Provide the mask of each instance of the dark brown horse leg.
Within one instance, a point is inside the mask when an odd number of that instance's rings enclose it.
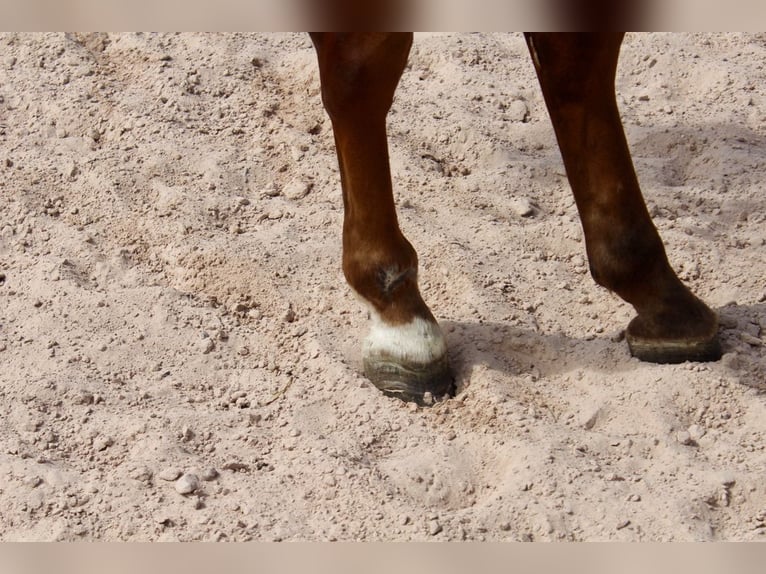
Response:
[[[693,360],[716,360],[721,356],[716,315],[684,286],[669,265],[662,242],[650,218],[640,191],[616,104],[614,80],[622,34],[535,34],[526,35],[583,225],[591,272],[596,282],[608,288],[633,305],[638,315],[628,326],[626,336],[632,354],[642,360],[665,363]]]
[[[323,102],[332,122],[341,175],[344,206],[343,249],[343,270],[348,283],[370,307],[372,328],[363,345],[364,374],[385,393],[420,402],[427,391],[437,398],[451,391],[452,378],[447,359],[444,337],[432,314],[420,295],[417,283],[417,254],[400,230],[394,204],[387,146],[386,119],[398,83],[406,63],[412,41],[412,34],[353,33],[349,34],[311,34],[318,55]]]

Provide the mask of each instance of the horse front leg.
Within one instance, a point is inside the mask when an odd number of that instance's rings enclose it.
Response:
[[[626,337],[632,354],[642,360],[663,363],[716,360],[721,356],[716,314],[684,286],[669,264],[663,244],[646,208],[634,169],[617,107],[614,82],[622,34],[528,34],[526,38],[536,69],[583,225],[591,272],[596,282],[615,292],[635,308],[637,315],[627,328]]]
[[[447,358],[446,345],[440,328],[420,294],[417,281],[418,260],[416,252],[399,228],[393,197],[386,132],[386,118],[410,50],[412,34],[341,33],[311,34],[318,55],[323,104],[332,122],[341,176],[344,207],[343,243],[343,270],[348,283],[369,307],[372,323],[370,332],[363,344],[363,361],[365,374],[383,393],[422,403],[427,392],[435,398],[452,392],[453,379]]]

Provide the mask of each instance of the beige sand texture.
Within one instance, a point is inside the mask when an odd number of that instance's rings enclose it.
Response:
[[[418,34],[390,116],[391,159],[401,226],[420,253],[422,291],[447,332],[459,395],[426,409],[383,396],[359,373],[367,313],[345,284],[340,267],[342,204],[331,126],[321,105],[315,55],[307,34],[7,34],[0,35],[0,536],[1,540],[261,540],[614,541],[763,540],[766,529],[766,361],[763,344],[766,327],[766,36],[745,34],[628,34],[618,75],[619,102],[647,202],[680,277],[720,313],[725,356],[718,363],[657,366],[632,359],[621,336],[633,309],[594,283],[587,270],[581,227],[523,37],[519,34]]]

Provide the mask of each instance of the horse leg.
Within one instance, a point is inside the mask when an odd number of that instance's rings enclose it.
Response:
[[[417,284],[417,253],[400,230],[393,198],[386,133],[386,118],[398,83],[406,63],[412,41],[412,34],[353,33],[349,34],[311,34],[318,56],[323,103],[332,122],[340,170],[344,207],[343,246],[343,270],[348,283],[370,308],[372,328],[363,345],[364,374],[383,392],[408,400],[422,401],[427,391],[437,398],[452,391],[453,380],[447,359],[445,340],[439,326],[421,296]]]
[[[635,308],[637,315],[628,325],[626,337],[632,354],[642,360],[663,363],[718,360],[721,350],[717,335],[718,326],[716,314],[686,288],[669,265],[663,244],[646,208],[637,180],[617,108],[614,82],[622,34],[532,34],[526,37],[563,158],[583,226],[591,273],[597,283],[615,292]]]

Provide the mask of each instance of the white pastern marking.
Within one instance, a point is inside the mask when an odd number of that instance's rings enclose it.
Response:
[[[446,343],[439,325],[433,322],[417,317],[407,324],[392,326],[385,323],[376,312],[371,310],[372,326],[370,332],[363,345],[363,353],[365,357],[380,355],[391,357],[392,359],[419,364],[428,364],[443,357],[446,352]]]

